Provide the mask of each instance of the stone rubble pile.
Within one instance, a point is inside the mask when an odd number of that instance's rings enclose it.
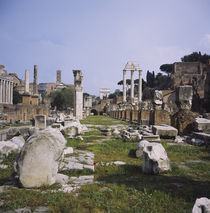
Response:
[[[130,129],[126,130],[125,129],[122,133],[122,140],[125,142],[135,142],[141,140],[142,136],[139,132],[138,130]]]

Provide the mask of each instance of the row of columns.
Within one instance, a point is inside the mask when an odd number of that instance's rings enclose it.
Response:
[[[139,73],[139,78],[138,93],[138,102],[140,103],[142,100],[142,72],[141,70],[137,70]],[[134,103],[134,71],[136,70],[130,70],[131,72],[131,84],[130,95],[131,103]],[[123,70],[123,102],[126,103],[126,71],[129,71],[127,70]]]
[[[0,80],[0,104],[13,104],[13,81],[11,80],[6,79],[5,77],[5,79],[1,77]]]

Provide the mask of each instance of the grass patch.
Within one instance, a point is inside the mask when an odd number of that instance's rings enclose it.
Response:
[[[192,146],[172,145],[168,145],[164,143],[163,144],[163,145],[166,150],[168,156],[170,160],[176,162],[180,162],[190,160],[199,160],[203,158],[208,156],[208,154],[204,147]]]
[[[82,123],[80,124],[85,124],[100,125],[115,125],[120,124],[129,125],[129,123],[119,120],[111,118],[112,117],[104,116],[89,116],[85,119],[80,121]]]
[[[93,136],[101,135],[101,131],[97,129],[93,129],[95,130],[88,131],[83,134],[83,138],[85,136],[90,136],[95,135]]]
[[[9,178],[11,177],[12,169],[15,159],[17,155],[16,153],[11,153],[2,161],[1,165],[2,164],[9,166],[5,169],[0,169],[0,185],[1,185],[8,181]]]

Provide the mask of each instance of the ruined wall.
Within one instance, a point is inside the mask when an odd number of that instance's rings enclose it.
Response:
[[[1,108],[1,113],[7,114],[7,122],[20,120],[25,121],[30,121],[30,120],[35,118],[36,115],[40,114],[44,115],[49,116],[49,109],[45,106],[44,105],[38,106],[33,106],[33,107],[30,105],[23,105],[19,104],[21,105],[3,105]]]
[[[177,62],[179,63],[174,63],[173,72],[171,76],[172,82],[172,89],[174,89],[179,86],[182,85],[192,85],[199,95],[201,99],[204,98],[204,88],[206,76],[206,65],[203,64],[199,62]]]

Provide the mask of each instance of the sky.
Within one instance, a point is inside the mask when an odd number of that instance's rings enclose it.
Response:
[[[143,77],[145,78],[147,70],[151,71],[160,72],[159,68],[162,64],[178,62],[182,56],[192,53],[194,51],[201,51],[202,54],[210,54],[210,0],[0,0],[0,64],[4,65],[6,70],[10,73],[17,73],[19,77],[24,80],[25,69],[30,69],[30,80],[33,81],[33,66],[38,65],[38,83],[51,82],[56,82],[56,70],[62,70],[62,82],[68,84],[73,84],[73,75],[72,70],[77,69],[83,71],[83,85],[84,91],[92,95],[99,95],[99,88],[110,88],[112,93],[116,89],[123,89],[116,84],[122,79],[124,67],[128,61],[136,61],[140,66],[143,72]],[[126,78],[130,78],[129,71]],[[139,77],[135,72],[135,78]]]

